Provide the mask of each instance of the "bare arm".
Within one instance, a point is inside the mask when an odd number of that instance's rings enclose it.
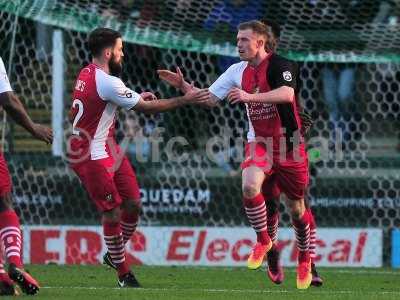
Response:
[[[48,143],[51,143],[53,137],[51,129],[41,125],[33,122],[27,113],[23,105],[17,96],[12,92],[5,92],[0,94],[0,104],[16,123],[23,127],[35,137]]]
[[[185,81],[182,73],[179,67],[176,67],[176,73],[172,72],[168,70],[157,70],[157,72],[162,80],[166,82],[172,86],[178,89],[182,92],[186,94],[190,91],[196,91],[200,90],[200,89],[194,86],[193,82],[191,83]],[[219,98],[218,98],[210,92],[210,98],[205,101],[199,104],[201,105],[201,106],[210,108],[214,107],[218,105]]]
[[[219,105],[220,99],[216,96],[214,94],[210,93],[210,95],[208,99],[201,105],[205,107],[211,108],[215,107]]]
[[[147,114],[152,114],[174,109],[182,106],[190,104],[195,104],[202,105],[210,98],[208,90],[204,89],[192,89],[187,92],[184,96],[167,99],[155,100],[149,101],[145,101],[141,98],[139,101],[132,109],[138,111],[143,112]]]
[[[194,88],[193,83],[191,85],[189,82],[185,81],[182,73],[179,67],[176,67],[176,73],[173,72],[168,70],[157,70],[157,72],[160,78],[161,79],[166,82],[170,85],[178,89],[182,92],[186,94],[189,91]]]
[[[191,84],[188,82],[184,80],[183,79],[182,87],[181,85],[180,89],[182,93],[186,93],[191,90],[194,89],[200,89],[196,87],[195,87],[193,83]]]
[[[286,86],[282,86],[278,88],[264,93],[250,94],[240,89],[235,88],[230,91],[228,95],[228,101],[233,104],[240,102],[245,102],[243,103],[252,102],[259,102],[273,104],[291,103],[295,100],[294,93],[294,89],[290,87]]]
[[[185,102],[182,97],[178,97],[176,98],[172,98],[168,100],[164,99],[155,100],[151,101],[146,101],[142,99],[138,100],[140,101],[131,109],[133,110],[146,113],[147,114],[152,114],[169,110],[182,106],[186,103]]]
[[[218,97],[211,93],[209,93],[209,97],[206,100],[201,103],[199,103],[200,106],[208,108],[212,108],[218,106],[220,100]],[[200,90],[199,88],[195,87],[192,85],[190,85],[192,89],[192,90],[196,91]]]
[[[216,107],[219,103],[220,99],[218,97],[211,93],[209,93],[209,95],[208,99],[198,104],[203,107],[210,108]],[[187,83],[189,82],[184,81],[183,86],[181,90],[182,92],[186,93],[189,91],[199,91],[200,89],[196,87],[192,84]]]
[[[26,130],[32,134],[34,133],[34,124],[27,113],[21,102],[16,95],[12,92],[6,92],[0,94],[0,102],[5,111],[11,116],[14,121],[18,124],[25,128]]]

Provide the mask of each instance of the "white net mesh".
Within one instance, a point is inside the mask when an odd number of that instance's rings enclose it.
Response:
[[[392,19],[399,14],[392,10],[380,19],[375,11],[382,13],[386,8],[374,1],[363,1],[362,7],[350,7],[348,18],[339,12],[329,12],[340,3],[332,0],[331,7],[319,1],[267,1],[266,16],[286,16],[282,40],[282,51],[300,59],[302,86],[301,101],[315,121],[310,133],[312,181],[309,192],[319,226],[383,227],[385,231],[385,250],[389,247],[388,231],[393,227],[400,225],[399,204],[400,179],[399,140],[400,67],[397,56],[392,56],[399,48],[399,29]],[[128,0],[120,7],[108,1],[47,1],[45,5],[26,0],[22,6],[14,6],[7,1],[0,2],[0,39],[1,55],[7,66],[12,65],[9,74],[13,87],[27,107],[34,120],[51,125],[53,65],[51,40],[55,29],[62,29],[64,44],[65,75],[64,112],[70,108],[70,95],[78,70],[90,60],[85,45],[88,31],[96,25],[107,24],[123,31],[129,42],[125,46],[126,59],[123,80],[136,91],[154,91],[163,98],[178,94],[175,90],[166,86],[157,78],[156,69],[180,66],[184,69],[186,79],[195,81],[197,86],[208,87],[235,58],[214,54],[226,51],[217,45],[215,52],[201,53],[206,48],[185,43],[185,34],[190,33],[196,38],[196,31],[211,13],[211,9],[230,1],[207,1],[207,5],[196,1],[166,1],[154,11],[151,1],[144,1],[135,10]],[[119,112],[118,140],[127,146],[129,156],[136,169],[142,192],[143,210],[140,225],[193,225],[226,226],[242,225],[246,223],[241,204],[241,181],[238,169],[242,149],[234,147],[236,141],[243,137],[247,124],[243,107],[224,104],[211,110],[188,107],[150,117],[134,113]],[[24,224],[98,224],[98,214],[78,181],[62,158],[53,156],[50,148],[32,139],[25,131],[9,122],[6,133],[6,156],[12,176],[17,210]],[[178,136],[183,137],[189,144],[174,150],[180,158],[185,152],[188,158],[182,162],[168,159],[168,140]],[[343,143],[336,148],[343,151],[323,151],[319,146],[322,138],[333,142],[334,127],[343,131]],[[230,22],[222,20],[217,26],[215,41],[235,37]],[[208,140],[217,136],[226,142],[225,149],[214,147],[215,162],[205,156]],[[152,142],[156,139],[159,126],[165,129],[159,146],[161,157],[157,162],[152,152]],[[342,34],[338,38],[320,43],[327,26]],[[176,32],[177,36],[170,36],[170,44],[159,42],[167,31]],[[289,215],[282,210],[281,225],[289,226]],[[168,22],[168,14],[174,16],[183,15],[180,21]],[[146,38],[134,35],[138,28],[147,32]],[[347,20],[357,13],[360,19],[349,25]],[[67,133],[70,126],[65,112],[64,127]],[[210,31],[205,30],[198,40],[210,35]],[[86,23],[79,27],[77,22],[86,17]],[[66,12],[71,19],[56,17]],[[52,27],[36,21],[40,18],[47,24],[60,26]],[[151,30],[161,30],[156,39]],[[342,58],[346,63],[332,62]],[[15,40],[12,32],[16,24]],[[226,140],[223,136],[237,137]],[[14,50],[10,51],[14,40]],[[344,37],[350,31],[352,35]]]

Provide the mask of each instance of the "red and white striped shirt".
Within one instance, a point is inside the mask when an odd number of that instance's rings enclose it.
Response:
[[[90,64],[81,70],[75,84],[73,95],[73,100],[70,113],[73,118],[73,131],[70,143],[69,156],[75,160],[84,159],[96,160],[106,158],[112,156],[112,151],[110,151],[110,142],[115,144],[114,131],[116,109],[120,107],[130,110],[137,104],[140,98],[139,94],[126,87],[120,78],[108,74],[94,64]]]

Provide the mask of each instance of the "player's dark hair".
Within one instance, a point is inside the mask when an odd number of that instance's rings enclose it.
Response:
[[[107,28],[97,28],[91,32],[89,36],[88,45],[90,53],[93,57],[98,57],[102,52],[105,48],[112,47],[115,45],[117,39],[122,37],[120,33],[117,31]]]
[[[281,34],[281,28],[279,24],[271,20],[265,19],[261,19],[261,22],[270,27],[276,39],[279,39]]]
[[[267,26],[268,35],[268,39],[265,46],[266,51],[268,52],[270,51],[275,52],[277,48],[279,41],[281,33],[281,29],[279,24],[271,20],[266,19],[262,19],[261,22]]]

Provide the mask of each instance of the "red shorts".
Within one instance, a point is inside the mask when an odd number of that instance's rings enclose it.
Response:
[[[81,180],[90,197],[95,203],[99,211],[104,212],[120,206],[123,200],[130,200],[140,204],[140,192],[135,173],[129,161],[125,155],[116,170],[113,170],[114,163],[114,159],[110,157],[104,159],[84,161],[83,163],[72,165],[72,168]]]
[[[8,168],[2,152],[0,152],[0,195],[1,197],[5,195],[6,193],[10,193],[12,187],[11,180]]]
[[[279,154],[272,157],[268,155],[266,147],[264,144],[256,143],[248,143],[245,148],[245,159],[241,166],[242,169],[252,166],[257,166],[263,170],[267,176],[263,186],[262,190],[271,195],[269,198],[276,197],[283,191],[289,199],[294,200],[303,199],[305,194],[306,189],[309,183],[309,174],[307,154],[306,153],[304,144],[300,145],[297,151],[297,159],[294,151],[287,153],[285,159],[280,158]]]
[[[264,180],[261,191],[262,195],[263,194],[265,201],[266,201],[278,198],[280,196],[281,192],[278,183],[276,179],[276,174],[273,174]]]

